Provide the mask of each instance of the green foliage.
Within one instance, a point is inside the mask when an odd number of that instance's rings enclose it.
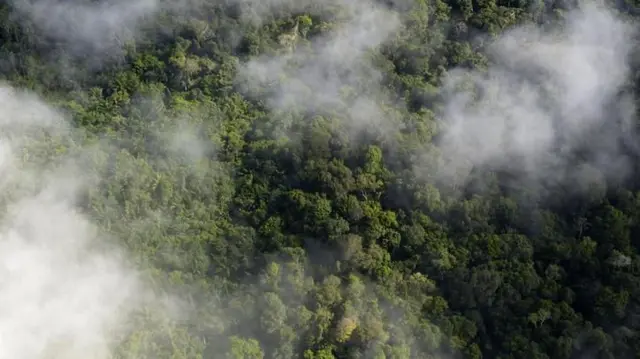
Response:
[[[496,35],[523,21],[539,21],[558,9],[524,1],[415,1],[399,11],[406,26],[373,55],[380,65],[385,92],[405,104],[399,111],[404,127],[390,138],[353,139],[345,124],[352,114],[336,112],[305,114],[298,109],[266,112],[263,99],[246,96],[235,87],[239,60],[261,55],[295,51],[340,21],[336,14],[316,18],[312,13],[285,13],[260,25],[240,23],[231,5],[212,5],[160,39],[144,38],[116,65],[97,70],[75,64],[82,73],[74,87],[65,82],[63,70],[46,61],[48,50],[32,29],[10,17],[10,5],[2,5],[0,34],[3,62],[1,76],[14,85],[30,88],[63,107],[86,133],[85,143],[100,137],[119,150],[94,155],[86,170],[100,176],[101,182],[87,191],[82,209],[98,223],[101,230],[121,240],[140,265],[155,268],[158,280],[206,288],[194,301],[201,311],[196,325],[177,323],[147,323],[119,343],[113,358],[225,358],[242,359],[283,358],[327,359],[340,358],[436,358],[440,355],[473,358],[574,358],[582,354],[597,358],[630,357],[640,352],[640,322],[636,320],[640,295],[639,259],[640,195],[633,188],[596,194],[584,205],[551,206],[540,201],[532,203],[499,188],[473,195],[447,192],[417,173],[407,153],[423,153],[422,163],[436,163],[432,142],[438,131],[435,116],[441,79],[453,66],[483,70],[489,62],[472,40],[472,34]],[[196,156],[170,154],[161,133],[178,134],[180,121],[186,122],[210,149]],[[72,143],[54,143],[44,150],[37,145],[23,149],[26,164],[41,152],[50,158],[70,150]],[[230,39],[231,34],[242,33],[243,39]]]

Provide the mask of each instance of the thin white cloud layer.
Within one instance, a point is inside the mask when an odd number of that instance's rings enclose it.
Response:
[[[634,28],[603,6],[586,2],[581,8],[568,12],[565,26],[548,32],[531,26],[522,27],[506,32],[491,47],[489,53],[493,60],[487,72],[453,70],[445,82],[445,108],[442,114],[444,129],[440,146],[447,163],[440,169],[446,178],[456,177],[464,179],[472,168],[485,167],[523,171],[529,179],[575,180],[584,174],[576,168],[591,168],[621,179],[629,167],[628,158],[623,154],[622,145],[629,143],[634,109],[629,97],[621,94],[629,74],[629,57],[633,44]]]
[[[348,114],[351,121],[349,125],[360,130],[370,125],[381,126],[384,122],[385,115],[380,103],[387,101],[380,90],[382,75],[374,65],[369,53],[391,38],[401,28],[401,22],[397,13],[368,1],[354,1],[341,4],[345,20],[332,29],[319,36],[312,38],[310,44],[303,40],[299,31],[291,31],[292,45],[290,51],[284,50],[276,55],[264,55],[249,61],[240,67],[238,78],[250,92],[260,88],[264,89],[268,104],[274,110],[297,110],[330,113],[334,111]],[[316,6],[329,8],[335,4],[328,2],[321,2]]]
[[[109,51],[119,53],[123,45],[134,38],[140,24],[149,16],[153,15],[160,10],[160,3],[156,0],[112,0],[96,2],[77,0],[66,1],[56,0],[11,0],[18,15],[28,18],[37,29],[50,38],[70,44],[70,49],[79,53],[93,53],[98,52],[105,56],[112,56]]]
[[[0,358],[33,359],[56,358],[89,358],[96,359],[109,358],[114,345],[131,329],[128,316],[144,304],[159,304],[153,297],[139,274],[116,244],[99,232],[90,219],[78,210],[79,193],[87,186],[95,184],[95,178],[87,167],[83,166],[82,157],[97,153],[91,148],[78,147],[79,151],[74,150],[74,142],[81,137],[81,132],[68,126],[62,116],[35,97],[4,86],[0,90],[0,336]],[[65,144],[63,152],[59,144]]]

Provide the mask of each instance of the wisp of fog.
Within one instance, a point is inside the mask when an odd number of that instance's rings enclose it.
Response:
[[[634,109],[628,92],[624,93],[629,74],[629,58],[633,44],[634,28],[603,5],[588,2],[567,13],[563,26],[545,30],[530,26],[516,28],[505,33],[490,46],[488,53],[492,61],[486,72],[459,69],[449,72],[444,88],[445,108],[441,116],[444,129],[439,144],[445,160],[440,172],[445,179],[456,178],[463,183],[472,169],[483,168],[509,171],[520,174],[520,179],[535,183],[542,180],[558,183],[574,183],[582,185],[606,174],[610,180],[621,180],[628,172],[630,161],[628,154],[635,150],[632,124]]]
[[[330,1],[321,2],[316,5],[320,14],[335,5],[340,5],[342,19],[334,29],[313,37],[310,43],[305,43],[300,33],[304,24],[298,23],[290,33],[280,39],[283,48],[280,54],[274,56],[266,55],[253,59],[242,65],[238,74],[238,80],[249,94],[262,88],[269,107],[273,110],[301,110],[308,113],[335,113],[346,114],[350,121],[346,125],[358,132],[372,127],[381,127],[391,125],[385,119],[384,111],[380,105],[388,101],[380,90],[381,73],[374,65],[368,55],[380,45],[387,41],[400,29],[401,23],[397,13],[373,2],[363,0],[336,4]]]
[[[51,40],[68,44],[67,49],[77,54],[83,54],[94,53],[103,57],[110,57],[118,55],[123,45],[134,38],[140,23],[146,17],[155,14],[159,9],[159,2],[155,0],[145,0],[123,1],[119,0],[94,2],[82,1],[34,0],[13,0],[12,2],[18,16],[22,16],[30,21],[35,28],[45,34]]]
[[[61,116],[34,96],[21,93],[4,85],[0,90],[0,195],[2,217],[0,223],[0,358],[107,358],[109,353],[112,337],[143,292],[138,276],[119,251],[106,245],[89,219],[76,209],[76,195],[90,177],[76,166],[71,153],[67,156],[55,156],[50,152],[56,143],[73,141],[73,132]]]
[[[83,157],[95,152],[79,143],[69,153],[56,153],[55,142],[74,143],[81,133],[40,99],[5,86],[0,89],[0,317],[0,359],[88,358],[110,358],[113,344],[128,329],[128,315],[154,299],[141,276],[127,258],[127,252],[100,233],[92,219],[78,210],[82,189],[99,181],[81,165]],[[566,26],[547,32],[532,26],[513,29],[495,41],[488,52],[493,60],[487,71],[451,70],[444,84],[444,110],[440,115],[443,128],[438,144],[444,156],[440,177],[466,179],[473,168],[482,167],[520,172],[533,181],[550,177],[560,181],[597,176],[593,171],[621,179],[629,167],[628,146],[632,149],[634,108],[625,93],[634,28],[601,5],[586,4],[568,13]],[[348,10],[347,21],[302,45],[297,45],[301,22],[288,39],[281,39],[283,49],[279,54],[254,58],[241,65],[237,79],[249,92],[268,87],[267,105],[273,110],[300,108],[311,112],[345,110],[356,130],[397,125],[386,116],[379,102],[384,100],[380,73],[368,58],[369,51],[386,42],[403,25],[396,13],[373,2],[363,0],[340,3]],[[153,13],[158,5],[153,1],[117,2],[93,5],[32,0],[14,0],[17,8],[55,37],[77,40],[80,47],[111,46],[122,28],[132,27],[140,17]],[[207,153],[206,145],[195,145],[197,137],[188,126],[166,137],[171,151],[183,151],[185,157],[198,159]],[[253,15],[263,16],[264,9],[255,5]],[[287,2],[268,2],[270,7],[283,4]]]

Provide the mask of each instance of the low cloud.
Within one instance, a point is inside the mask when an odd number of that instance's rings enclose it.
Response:
[[[85,208],[89,206],[87,194],[102,185],[105,161],[116,148],[106,140],[93,141],[80,129],[72,127],[65,117],[36,96],[2,85],[0,91],[0,246],[0,358],[110,358],[125,345],[134,345],[141,351],[136,355],[154,357],[151,344],[171,333],[179,337],[181,332],[176,330],[179,320],[190,320],[193,307],[187,304],[188,292],[178,294],[165,283],[154,283],[149,280],[147,263],[141,264],[124,246],[124,241],[107,234]],[[198,349],[189,335],[183,334],[184,348]],[[147,221],[155,221],[154,213],[142,214]]]
[[[275,111],[283,110],[311,114],[330,114],[347,116],[347,126],[359,131],[371,126],[380,127],[387,124],[385,120],[387,116],[382,104],[390,102],[381,89],[382,74],[376,67],[371,56],[373,50],[387,41],[401,28],[401,22],[398,14],[384,7],[365,1],[357,1],[343,4],[343,19],[333,28],[306,41],[302,34],[303,28],[309,25],[310,17],[300,22],[290,31],[279,38],[283,50],[277,55],[264,55],[244,63],[239,70],[238,81],[247,94],[266,98],[269,107]],[[321,3],[318,7],[326,6],[328,9],[332,4]]]
[[[76,54],[99,54],[107,57],[120,55],[124,44],[134,39],[140,24],[160,10],[160,4],[158,0],[136,0],[132,1],[116,0],[93,2],[78,0],[67,1],[53,0],[13,0],[12,3],[17,15],[29,20],[29,24],[51,40],[66,44],[66,48]]]
[[[629,153],[636,151],[631,142],[636,138],[632,124],[635,117],[635,110],[629,92],[625,90],[630,69],[629,57],[631,53],[635,28],[602,5],[585,3],[581,7],[568,12],[564,24],[548,31],[528,25],[508,31],[490,46],[488,54],[493,61],[486,72],[459,69],[450,72],[444,86],[445,107],[441,117],[443,129],[439,143],[444,159],[440,172],[446,181],[464,184],[473,169],[503,170],[519,175],[520,179],[538,185],[543,181],[559,183],[575,183],[577,188],[601,177],[616,180],[624,179],[631,169]]]

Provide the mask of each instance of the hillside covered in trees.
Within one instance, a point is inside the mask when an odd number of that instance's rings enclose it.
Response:
[[[531,0],[64,0],[10,0],[0,3],[0,319],[0,358],[26,359],[341,358],[518,358],[640,358],[640,203],[639,168],[637,4],[622,1],[603,3]]]

